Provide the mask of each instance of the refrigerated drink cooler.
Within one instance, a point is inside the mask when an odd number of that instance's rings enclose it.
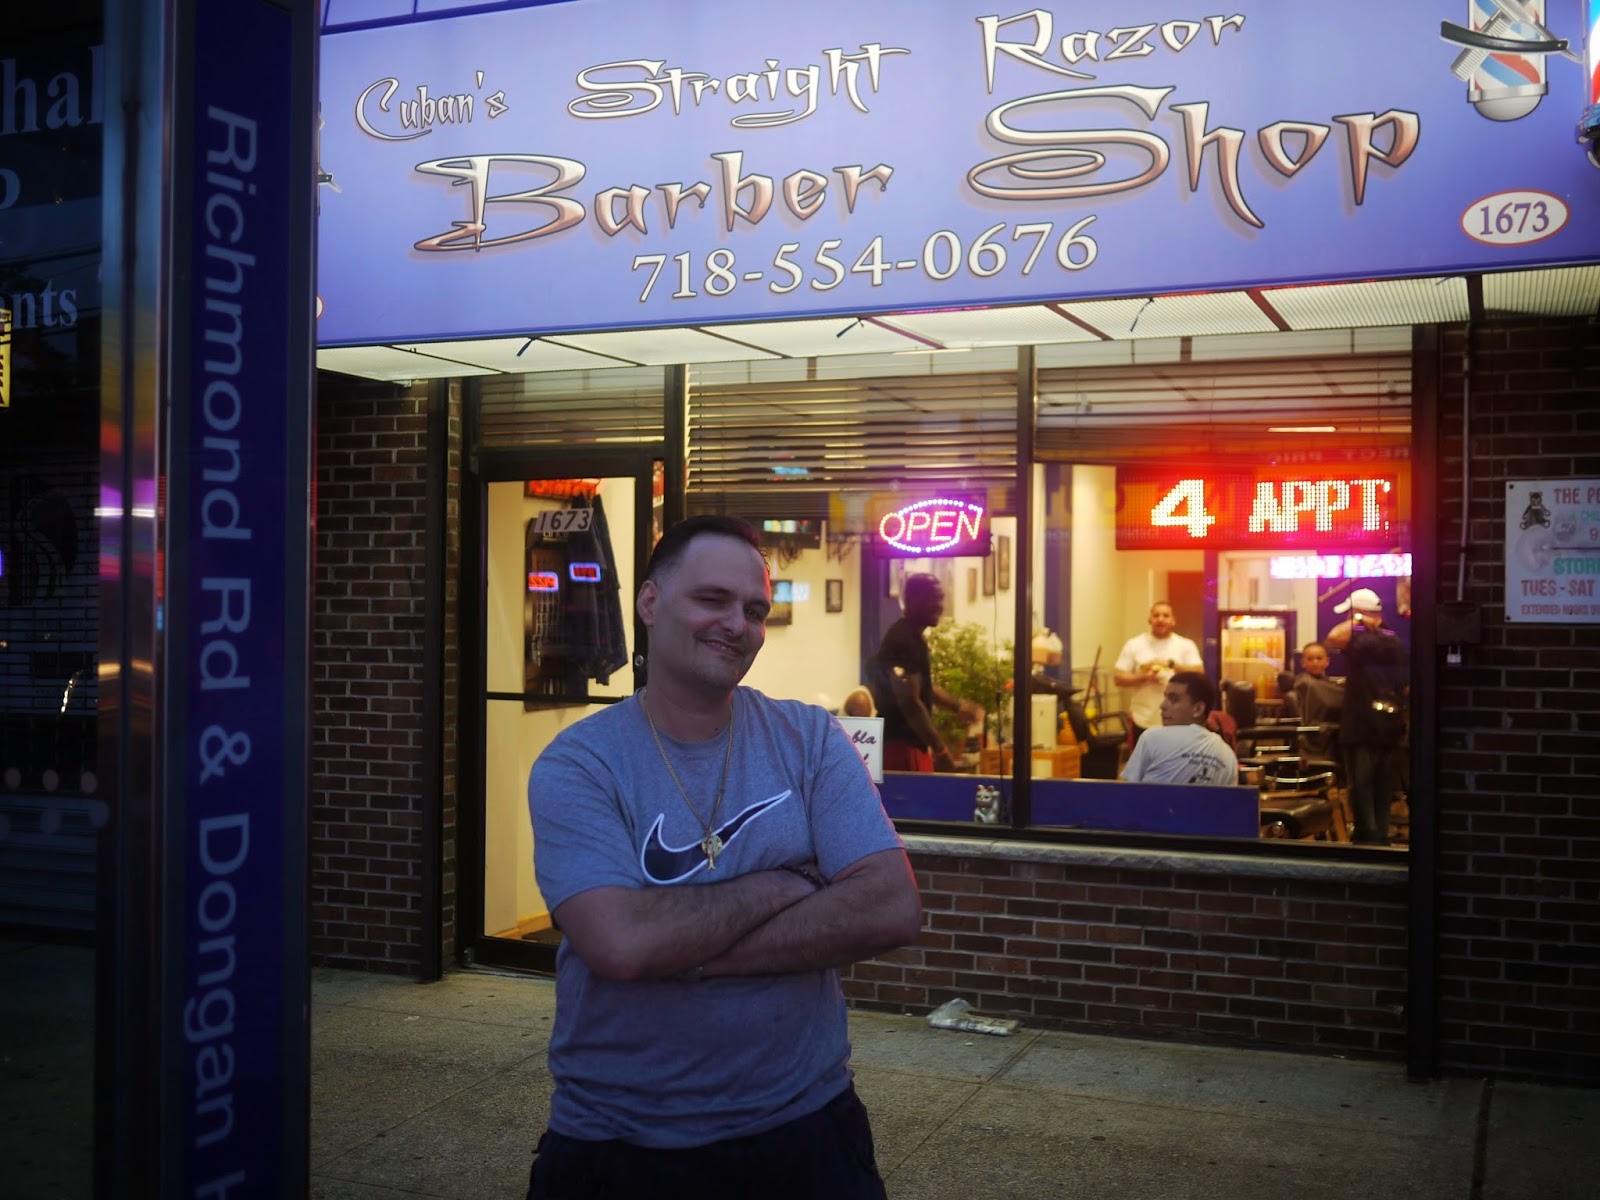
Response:
[[[1234,610],[1219,612],[1220,684],[1225,695],[1244,683],[1254,697],[1256,709],[1264,715],[1274,715],[1281,708],[1283,698],[1277,685],[1280,671],[1292,671],[1296,648],[1295,613],[1290,611]]]

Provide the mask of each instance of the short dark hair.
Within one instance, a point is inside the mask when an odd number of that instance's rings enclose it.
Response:
[[[936,576],[929,572],[910,572],[905,576],[902,586],[902,596],[907,599],[912,599],[915,595],[926,594],[932,594],[935,590],[942,592],[943,588],[942,584]]]
[[[1328,653],[1326,645],[1322,642],[1314,640],[1306,643],[1301,650],[1302,655],[1314,647],[1320,649],[1326,654]]]
[[[1209,714],[1216,706],[1216,690],[1208,676],[1196,671],[1181,671],[1171,676],[1169,682],[1183,687],[1192,701],[1203,704],[1206,712],[1202,715]]]
[[[739,517],[719,514],[707,514],[688,517],[674,525],[664,533],[652,551],[645,571],[645,580],[656,579],[672,567],[695,538],[706,535],[726,536],[746,542],[765,558],[759,533],[753,525]]]

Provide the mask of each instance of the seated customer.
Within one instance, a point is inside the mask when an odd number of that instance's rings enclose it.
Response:
[[[1330,661],[1328,651],[1322,643],[1314,641],[1306,644],[1301,653],[1302,672],[1295,678],[1292,687],[1300,723],[1304,726],[1317,726],[1316,731],[1300,734],[1298,750],[1303,758],[1314,760],[1336,760],[1338,732],[1344,697],[1343,683],[1325,675]]]
[[[1121,777],[1126,781],[1164,783],[1224,785],[1238,783],[1238,768],[1235,754],[1220,737],[1206,728],[1207,716],[1215,701],[1215,691],[1208,677],[1198,672],[1177,672],[1166,682],[1160,707],[1161,727],[1147,730],[1136,743]]]

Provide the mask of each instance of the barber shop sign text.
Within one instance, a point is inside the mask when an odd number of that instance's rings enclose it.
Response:
[[[322,196],[324,335],[346,340],[362,321],[383,323],[383,337],[661,324],[932,304],[944,305],[1314,278],[1482,258],[1502,267],[1536,252],[1477,235],[1467,216],[1504,195],[1547,195],[1537,244],[1570,242],[1561,168],[1493,151],[1500,132],[1468,106],[1438,39],[1438,15],[1372,0],[1351,0],[1336,23],[1307,7],[1245,3],[1235,13],[1132,13],[1145,19],[1087,29],[1079,6],[996,12],[958,1],[928,7],[908,26],[902,8],[829,0],[754,16],[713,2],[664,7],[636,0],[558,5],[325,38],[323,99]],[[428,285],[358,316],[338,294],[342,286],[395,290],[376,261]],[[1470,119],[1476,151],[1427,157],[1425,136],[1447,140]],[[1314,43],[1339,72],[1304,70],[1304,46]],[[526,288],[530,269],[561,287]],[[1561,150],[1576,163],[1567,116]],[[408,328],[437,299],[438,318]]]

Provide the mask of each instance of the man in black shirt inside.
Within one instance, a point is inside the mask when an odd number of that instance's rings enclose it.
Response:
[[[1351,616],[1329,631],[1325,639],[1328,649],[1345,651],[1347,674],[1339,738],[1354,825],[1353,842],[1388,844],[1389,816],[1395,782],[1394,757],[1405,731],[1406,652],[1393,632],[1383,628],[1381,599],[1369,588],[1356,589],[1334,612],[1351,612]]]
[[[883,635],[871,680],[874,702],[884,722],[884,770],[932,772],[954,770],[954,758],[934,727],[931,714],[935,705],[957,712],[966,725],[983,719],[984,709],[970,702],[958,699],[932,683],[930,653],[923,632],[938,623],[944,610],[943,586],[930,574],[918,573],[906,575],[902,590],[903,616],[895,621]]]

